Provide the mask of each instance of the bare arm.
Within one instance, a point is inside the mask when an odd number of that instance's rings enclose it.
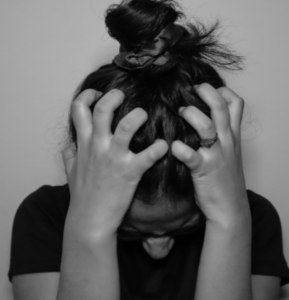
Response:
[[[112,206],[106,211],[107,204],[101,207],[101,215],[95,215],[98,210],[94,205],[99,204],[95,201],[82,201],[88,199],[84,198],[73,198],[65,227],[61,273],[48,273],[26,274],[13,277],[14,300],[38,300],[95,299],[119,299],[118,264],[116,258],[116,239],[114,233],[122,214],[117,216]],[[237,208],[242,208],[242,218],[220,218],[221,214],[215,215],[209,213],[210,206],[206,206],[208,215],[207,230],[199,270],[196,294],[196,300],[216,299],[269,300],[276,300],[279,292],[280,278],[267,276],[250,276],[250,222],[247,218],[246,207],[242,205]],[[126,205],[130,204],[128,195],[122,199],[128,203],[119,203],[121,188],[117,193],[118,198],[110,197],[110,204],[117,200],[120,205],[116,207],[118,211],[122,208],[124,214]],[[229,204],[233,203],[234,198],[229,197],[230,201],[226,203],[213,203],[212,208],[218,208],[218,204],[222,209],[213,209],[214,212],[226,212]],[[162,150],[158,149],[157,153],[147,152],[150,161],[145,164],[149,168],[149,163],[153,164],[152,158],[157,159],[164,151],[164,146]],[[246,199],[235,199],[239,203],[246,204]],[[90,230],[96,228],[109,229],[100,231]],[[115,221],[108,224],[103,220],[110,220]],[[229,206],[231,212],[233,213],[232,206]],[[228,220],[224,224],[221,220]],[[217,176],[218,179],[225,176]],[[206,191],[208,191],[208,185],[206,185]],[[83,107],[79,106],[82,111]]]
[[[205,83],[195,87],[196,92],[209,107],[211,114],[211,119],[197,108],[190,105],[180,110],[180,114],[198,133],[201,139],[212,139],[216,141],[208,147],[202,146],[196,151],[180,141],[175,141],[172,146],[172,153],[190,169],[195,189],[196,201],[206,217],[206,228],[204,244],[201,256],[196,287],[195,300],[253,300],[251,276],[251,219],[242,164],[240,139],[241,133],[240,129],[244,105],[244,101],[237,95],[227,88],[214,89],[211,85]],[[259,299],[262,294],[261,283],[258,288],[254,290],[254,298]],[[276,294],[276,281],[269,280],[273,292],[270,297]]]
[[[96,104],[92,115],[89,107],[96,99],[96,91],[86,90],[72,103],[72,115],[77,133],[77,143],[78,147],[76,156],[69,147],[63,153],[71,196],[69,208],[65,224],[60,280],[58,289],[57,300],[120,300],[120,294],[119,271],[117,257],[117,241],[116,232],[126,212],[129,207],[138,184],[144,172],[166,153],[168,149],[167,143],[163,141],[157,141],[146,149],[137,154],[130,151],[129,146],[131,139],[140,126],[147,120],[147,114],[143,109],[137,108],[130,112],[120,121],[115,130],[114,134],[111,133],[111,123],[113,118],[114,110],[120,106],[124,98],[124,94],[118,90],[112,90],[102,97]]]
[[[14,300],[31,300],[86,299],[118,299],[118,267],[116,258],[115,243],[115,238],[107,239],[105,243],[93,244],[82,241],[77,242],[74,233],[70,234],[66,233],[63,249],[61,272],[37,273],[18,275],[12,278]]]
[[[56,300],[57,293],[60,273],[39,273],[18,275],[13,277],[13,290],[14,300]],[[279,300],[280,284],[280,277],[269,276],[253,275],[252,278],[252,282],[253,300]]]
[[[230,225],[229,228],[215,224],[207,224],[207,228],[202,255],[200,262],[195,296],[195,300],[202,299],[228,299],[235,300],[239,299],[268,300],[278,300],[280,292],[280,278],[273,276],[251,275],[251,268],[250,259],[251,255],[250,224],[250,220],[243,219]]]
[[[204,244],[201,256],[198,274],[196,289],[195,300],[211,299],[218,300],[223,300],[227,299],[234,300],[252,300],[251,281],[251,221],[250,216],[245,217],[235,220],[227,224],[218,224],[211,222],[207,222]]]
[[[12,280],[13,290],[13,299],[16,300],[56,300],[57,293],[60,273],[56,272],[51,272],[49,273],[39,273],[25,274],[13,276]]]
[[[66,228],[63,247],[63,257],[61,267],[60,279],[57,300],[80,300],[78,299],[93,300],[97,299],[106,300],[116,300],[120,299],[119,290],[119,277],[117,255],[117,242],[115,234],[91,239],[88,237],[84,239],[73,231]]]
[[[72,116],[77,134],[77,151],[68,147],[63,153],[63,157],[71,196],[67,215],[65,223],[61,267],[59,278],[59,285],[55,273],[23,275],[17,277],[14,285],[15,295],[20,300],[33,299],[62,300],[96,300],[120,300],[119,274],[117,256],[117,243],[116,232],[133,198],[134,193],[143,174],[167,152],[168,146],[165,141],[159,140],[137,154],[130,151],[129,145],[134,134],[147,119],[147,114],[142,108],[136,108],[127,114],[118,124],[112,135],[111,128],[114,112],[121,104],[125,96],[120,90],[113,90],[104,95],[93,90],[84,90],[72,103]],[[96,100],[97,102],[92,113],[90,107]],[[46,293],[42,298],[42,290]]]

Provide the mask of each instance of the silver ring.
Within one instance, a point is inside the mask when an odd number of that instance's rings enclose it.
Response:
[[[215,137],[213,139],[205,138],[200,141],[200,146],[203,147],[208,148],[208,149],[212,147],[214,143],[218,140],[218,134],[216,133]]]

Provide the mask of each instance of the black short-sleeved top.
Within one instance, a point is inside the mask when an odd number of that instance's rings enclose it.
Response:
[[[191,235],[175,237],[175,243],[168,256],[160,260],[155,260],[150,257],[143,248],[140,241],[128,241],[118,240],[118,258],[119,264],[122,300],[165,299],[183,300],[188,299],[193,300],[199,260],[203,243],[205,224]],[[12,236],[10,269],[8,275],[11,282],[13,275],[43,272],[60,272],[64,224],[69,205],[70,196],[67,185],[59,186],[51,186],[45,185],[28,196],[21,204],[18,209],[14,220]],[[248,195],[252,218],[252,274],[267,275],[281,277],[281,285],[287,284],[289,280],[289,270],[283,254],[281,223],[277,212],[271,203],[261,196],[249,190]]]

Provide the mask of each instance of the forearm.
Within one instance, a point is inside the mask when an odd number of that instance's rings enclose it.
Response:
[[[227,223],[207,222],[204,243],[199,266],[197,283],[196,287],[195,300],[252,300],[251,285],[251,218],[248,212],[247,212]]]
[[[116,300],[120,299],[119,277],[117,255],[117,240],[115,235],[100,237],[96,237],[92,239],[89,237],[82,238],[78,233],[66,229],[64,235],[63,250],[60,277],[57,300]]]

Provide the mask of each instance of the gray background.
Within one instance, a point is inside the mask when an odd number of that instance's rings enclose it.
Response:
[[[65,139],[66,119],[70,101],[74,90],[86,74],[102,64],[110,61],[117,52],[118,45],[108,37],[104,27],[103,12],[112,1],[102,0],[1,0],[0,7],[0,104],[0,182],[1,186],[0,217],[0,299],[7,300],[11,299],[11,285],[7,278],[12,221],[16,210],[22,200],[30,193],[43,184],[61,184],[65,182],[60,153],[61,148]],[[246,100],[246,107],[243,128],[243,147],[244,165],[248,187],[270,199],[277,209],[282,219],[285,255],[289,262],[289,221],[288,180],[289,176],[288,103],[289,85],[288,76],[289,64],[288,55],[289,51],[288,18],[289,4],[287,0],[270,1],[266,0],[219,0],[195,1],[183,0],[182,4],[190,17],[196,17],[208,23],[212,22],[217,17],[223,20],[223,37],[225,42],[230,41],[231,45],[247,58],[245,71],[237,74],[224,74],[229,86]],[[282,299],[289,299],[289,286],[282,291]]]

